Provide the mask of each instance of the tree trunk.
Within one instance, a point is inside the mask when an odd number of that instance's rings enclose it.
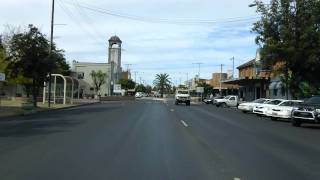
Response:
[[[164,91],[164,87],[162,85],[161,90],[160,94],[161,92],[161,98],[163,98]]]
[[[37,93],[38,95],[37,91],[37,87],[35,86],[37,86],[35,81],[33,78],[32,83],[33,87],[32,88],[33,104],[34,107],[37,107]]]

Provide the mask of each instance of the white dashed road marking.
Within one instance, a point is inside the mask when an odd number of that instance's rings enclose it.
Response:
[[[174,112],[174,109],[170,109],[171,112]]]
[[[242,180],[240,178],[236,177],[235,176],[234,180]]]
[[[188,127],[188,125],[185,121],[181,120],[181,123],[186,127]]]

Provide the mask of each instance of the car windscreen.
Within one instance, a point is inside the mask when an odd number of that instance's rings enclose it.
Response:
[[[188,91],[178,91],[178,94],[188,94]]]
[[[279,100],[273,100],[265,104],[276,105],[277,105],[281,103],[283,101]]]
[[[305,103],[310,104],[320,104],[320,96],[315,96],[313,97],[312,97],[306,100]]]
[[[252,102],[254,103],[263,103],[267,100],[263,99],[257,99]]]

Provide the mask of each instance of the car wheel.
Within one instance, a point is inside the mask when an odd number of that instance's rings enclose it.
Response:
[[[178,101],[175,101],[175,105],[178,105],[179,104]]]
[[[222,103],[221,106],[221,107],[226,108],[227,106],[227,104],[226,103]]]
[[[246,114],[249,112],[247,111],[241,111]]]
[[[272,122],[273,121],[277,121],[279,119],[275,117],[271,117]]]
[[[186,103],[186,106],[190,106],[190,102],[188,100]]]
[[[292,125],[296,127],[300,127],[301,125],[301,121],[299,119],[293,118],[291,120]]]

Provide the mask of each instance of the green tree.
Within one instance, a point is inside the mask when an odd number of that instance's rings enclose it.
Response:
[[[91,78],[92,78],[94,87],[96,94],[97,96],[98,94],[98,93],[100,90],[102,85],[106,83],[107,74],[102,72],[101,70],[97,71],[97,72],[93,70],[90,74]]]
[[[320,81],[319,77],[320,67],[320,32],[319,28],[320,16],[320,0],[271,0],[269,5],[263,4],[261,0],[256,0],[257,12],[261,15],[261,19],[254,24],[253,31],[257,34],[256,43],[261,46],[262,61],[265,68],[270,68],[275,62],[280,60],[284,61],[284,65],[280,69],[283,81],[286,86],[287,92],[290,88],[291,93],[296,97],[307,96],[311,94],[319,93],[320,87]],[[308,90],[305,90],[306,86]]]
[[[2,72],[2,74],[5,70],[7,66],[7,62],[5,61],[7,57],[6,52],[4,46],[2,42],[2,36],[0,36],[0,72]]]
[[[55,68],[54,64],[54,60],[49,56],[49,44],[44,34],[41,33],[37,28],[32,25],[29,25],[28,30],[22,33],[14,34],[10,40],[9,45],[9,62],[7,68],[8,73],[10,78],[17,78],[18,76],[22,76],[32,81],[31,86],[30,84],[33,98],[33,104],[35,108],[37,105],[37,98],[39,94],[40,89],[43,85],[43,82],[47,79],[47,75],[51,70]]]
[[[146,93],[147,89],[146,88],[143,84],[138,84],[136,87],[135,91],[138,92],[142,92]]]
[[[213,87],[210,85],[204,82],[199,82],[198,84],[197,82],[197,87],[204,87],[204,91],[203,95],[206,96],[209,94],[213,93]]]
[[[121,83],[121,88],[126,90],[130,89],[134,89],[136,84],[135,83],[135,82],[130,79],[120,79],[119,82],[120,85]]]
[[[157,88],[158,89],[160,90],[161,97],[163,97],[163,95],[166,90],[170,90],[170,85],[171,83],[170,78],[168,74],[164,73],[165,74],[157,74],[155,79],[153,83],[154,83],[154,84]]]
[[[150,94],[152,91],[152,87],[149,85],[147,85],[146,88],[146,92],[144,92]]]

